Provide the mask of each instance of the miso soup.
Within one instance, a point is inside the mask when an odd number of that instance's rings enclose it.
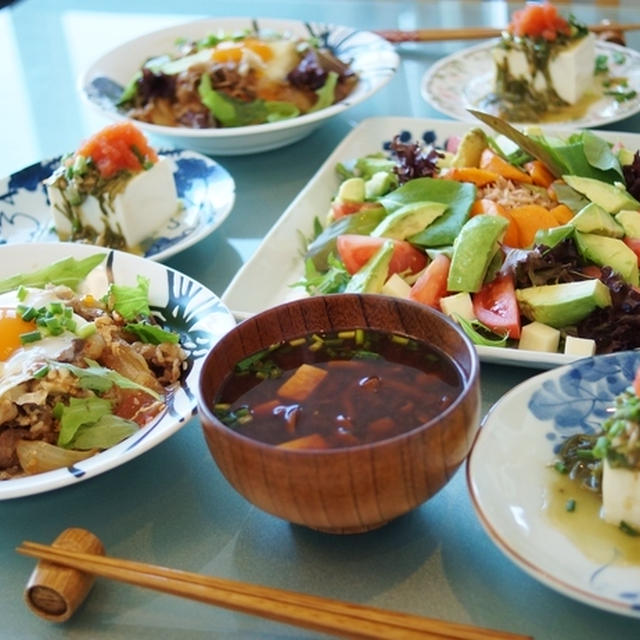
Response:
[[[253,439],[287,448],[323,449],[355,446],[392,437],[417,427],[435,417],[454,402],[463,389],[462,376],[453,360],[432,346],[403,336],[370,330],[357,330],[336,333],[308,335],[276,345],[241,360],[222,386],[219,395],[214,400],[214,413],[227,426]]]

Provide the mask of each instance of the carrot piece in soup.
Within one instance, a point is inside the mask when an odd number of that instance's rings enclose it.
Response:
[[[279,388],[277,392],[281,397],[299,402],[305,400],[322,381],[327,374],[327,370],[304,363],[298,367],[298,368],[291,377],[286,380]]]
[[[489,148],[485,148],[481,155],[480,164],[480,168],[489,171],[493,172],[507,179],[528,184],[532,183],[532,177],[509,163]]]
[[[99,131],[78,148],[76,154],[93,160],[103,178],[110,178],[119,171],[124,170],[139,172],[147,168],[149,164],[154,164],[158,159],[156,152],[151,148],[142,132],[129,122],[120,122],[106,127]]]
[[[277,445],[279,448],[296,450],[303,449],[327,449],[328,447],[327,441],[320,434],[314,433],[312,434],[291,440],[286,441]]]

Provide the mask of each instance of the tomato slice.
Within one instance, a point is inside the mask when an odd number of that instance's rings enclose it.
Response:
[[[353,275],[376,253],[388,238],[377,237],[355,234],[344,234],[337,237],[336,245],[339,256],[349,273]],[[388,275],[405,272],[418,273],[427,265],[427,256],[407,242],[393,239],[394,249],[388,271]]]
[[[331,204],[331,210],[332,218],[335,220],[367,209],[380,208],[379,203],[352,201],[345,200],[343,201],[336,201]]]
[[[640,238],[634,238],[626,236],[623,239],[624,243],[635,253],[638,259],[640,265]]]
[[[518,339],[520,335],[521,325],[513,278],[509,275],[500,275],[491,282],[483,286],[481,290],[473,295],[473,302],[474,312],[478,320],[497,333],[507,333],[510,338]]]
[[[435,308],[439,309],[439,300],[447,294],[447,280],[451,261],[445,254],[438,254],[426,268],[413,285],[409,294],[409,298]]]

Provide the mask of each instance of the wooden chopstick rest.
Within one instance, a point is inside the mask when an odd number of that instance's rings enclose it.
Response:
[[[85,599],[93,585],[96,577],[92,574],[46,561],[40,560],[31,575],[25,589],[25,600],[30,609],[38,615],[52,622],[63,622],[69,619]],[[101,541],[93,534],[85,529],[75,528],[67,528],[52,543],[52,547],[93,554],[105,555],[105,550]]]

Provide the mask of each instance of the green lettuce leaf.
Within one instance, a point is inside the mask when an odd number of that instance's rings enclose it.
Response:
[[[127,323],[124,328],[128,331],[135,334],[142,342],[156,345],[163,343],[171,343],[176,344],[179,340],[178,334],[164,330],[162,328],[146,323]]]
[[[424,177],[412,180],[386,195],[379,200],[388,212],[391,213],[402,206],[416,202],[425,201],[433,201],[447,205],[446,211],[423,231],[409,238],[410,242],[420,245],[433,247],[451,245],[469,216],[469,212],[476,196],[476,188],[473,184],[444,179]]]
[[[112,413],[112,406],[111,401],[99,397],[76,398],[70,398],[68,407],[59,402],[54,409],[54,416],[60,420],[60,430],[58,436],[57,445],[66,448],[71,448],[73,439],[81,426],[94,423],[104,416]]]
[[[101,366],[95,361],[88,358],[84,358],[89,367],[84,368],[73,365],[69,363],[50,362],[50,366],[67,369],[78,379],[80,387],[102,393],[110,389],[113,385],[127,389],[137,389],[143,391],[158,400],[163,400],[162,396],[155,391],[149,388],[135,382],[115,371]]]
[[[137,286],[119,285],[112,283],[105,297],[108,308],[117,312],[127,321],[132,320],[140,316],[147,316],[151,315],[148,299],[149,279],[139,275],[137,277]]]
[[[77,431],[70,445],[75,449],[83,450],[94,449],[106,449],[115,445],[139,430],[139,426],[135,422],[110,414],[106,414],[93,424],[83,424]]]
[[[338,74],[331,70],[328,74],[325,84],[319,89],[316,92],[318,99],[309,112],[314,112],[326,108],[331,105],[332,105],[335,99],[335,88],[337,84]]]
[[[60,260],[46,267],[27,274],[18,274],[0,281],[0,294],[15,289],[22,285],[42,288],[50,283],[54,285],[65,285],[75,290],[93,269],[105,259],[106,254],[96,254],[80,260],[71,257]]]

